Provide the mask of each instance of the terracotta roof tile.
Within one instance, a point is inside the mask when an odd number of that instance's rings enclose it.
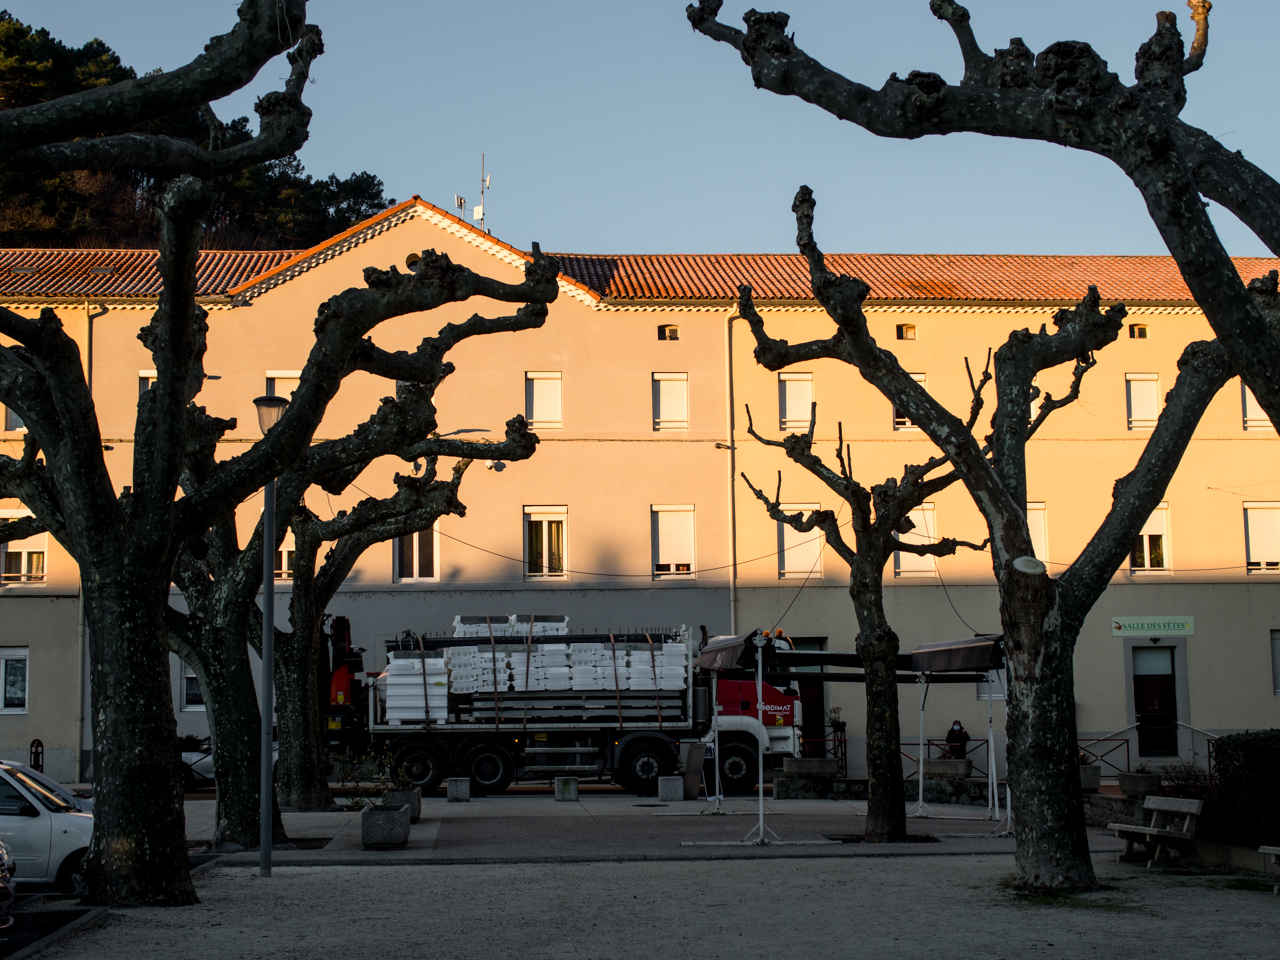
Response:
[[[65,249],[0,249],[0,297],[109,298],[157,297],[162,282],[156,268],[157,250]],[[297,251],[281,251],[204,251],[199,254],[197,269],[197,292],[200,297],[224,296],[229,289],[294,257]]]
[[[831,269],[860,278],[872,286],[871,300],[917,300],[1013,302],[1077,301],[1091,284],[1097,285],[1104,299],[1131,302],[1191,302],[1192,298],[1170,256],[1086,256],[837,254],[826,257]],[[757,300],[812,300],[806,263],[800,255],[607,255],[555,253],[565,274],[611,300],[736,300],[738,283],[749,282]],[[1236,258],[1237,268],[1246,281],[1280,267],[1280,259]]]

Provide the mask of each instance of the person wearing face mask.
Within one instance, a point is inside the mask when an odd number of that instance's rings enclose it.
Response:
[[[964,760],[967,752],[967,744],[971,738],[959,720],[955,720],[945,738],[948,745],[948,759]]]

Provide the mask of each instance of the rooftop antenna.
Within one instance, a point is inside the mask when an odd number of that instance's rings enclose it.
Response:
[[[473,208],[473,221],[478,223],[487,234],[488,230],[485,224],[484,196],[490,185],[490,176],[485,175],[485,157],[482,152],[482,173],[480,183],[480,203]]]
[[[455,194],[454,197],[454,204],[458,212],[459,219],[466,221],[465,220],[465,216],[466,200],[463,196]]]

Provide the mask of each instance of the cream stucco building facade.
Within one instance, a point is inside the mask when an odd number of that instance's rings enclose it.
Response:
[[[848,367],[826,360],[775,375],[755,364],[750,333],[735,311],[737,282],[750,282],[772,335],[794,341],[828,336],[832,325],[810,296],[798,256],[561,256],[560,295],[542,329],[467,341],[449,355],[458,370],[438,392],[441,430],[500,439],[507,418],[526,414],[542,442],[527,462],[473,466],[462,485],[467,517],[449,517],[410,543],[385,543],[367,551],[329,610],[347,616],[372,668],[385,657],[385,640],[403,631],[443,634],[458,613],[568,613],[572,627],[595,630],[705,624],[712,633],[775,625],[812,646],[851,651],[856,633],[843,562],[819,540],[794,536],[769,520],[737,475],[771,489],[781,469],[784,503],[840,508],[819,482],[746,434],[748,405],[759,432],[775,439],[807,423],[809,402],[816,402],[819,448],[832,452],[839,422],[860,481],[875,483],[932,454],[929,442]],[[1268,421],[1235,380],[1212,403],[1160,509],[1086,624],[1075,656],[1079,735],[1128,741],[1110,759],[1205,760],[1208,736],[1280,724],[1280,445]],[[1112,483],[1136,462],[1185,343],[1212,335],[1167,257],[836,256],[837,267],[872,284],[867,310],[874,334],[952,410],[968,408],[965,356],[979,363],[1017,327],[1037,327],[1096,283],[1105,298],[1129,305],[1128,330],[1100,354],[1077,403],[1054,414],[1030,446],[1030,511],[1050,573],[1066,568],[1109,508]],[[210,324],[206,387],[198,402],[240,424],[222,443],[228,457],[258,439],[252,399],[266,391],[286,393],[306,361],[317,305],[361,280],[364,266],[398,267],[427,247],[499,280],[518,280],[527,255],[415,197],[311,251],[203,254],[200,283]],[[75,563],[45,535],[6,547],[0,592],[1,756],[24,758],[33,737],[43,740],[50,772],[77,780],[87,760],[84,642]],[[82,346],[116,487],[130,485],[131,435],[138,393],[153,363],[138,339],[158,284],[152,251],[0,251],[0,303],[29,316],[51,305]],[[988,554],[963,553],[924,564],[906,555],[886,570],[887,609],[904,647],[1000,629]],[[506,305],[475,300],[386,323],[373,334],[381,347],[406,350],[450,320],[511,312]],[[916,517],[925,536],[983,540],[983,521],[957,483]],[[388,389],[373,377],[356,373],[341,387],[318,436],[338,437],[368,417]],[[978,737],[985,731],[987,703],[971,684],[932,691],[925,726],[937,736],[957,717]],[[308,505],[324,518],[368,495],[388,495],[401,462],[389,459],[368,468],[347,497],[308,496]],[[849,723],[851,776],[860,773],[863,697],[857,684],[836,684],[825,695]],[[174,657],[172,689],[181,732],[206,732],[194,687]],[[6,412],[0,454],[21,451],[22,425]],[[903,686],[905,732],[913,731],[918,692]],[[1040,387],[1061,394],[1071,371],[1049,372]],[[251,500],[240,513],[243,534],[252,529],[262,505]],[[289,581],[275,584],[282,627],[287,615]],[[1246,279],[1276,266],[1257,259],[1239,264]],[[1183,623],[1153,631],[1132,618]],[[1134,725],[1146,714],[1148,734],[1141,744]]]

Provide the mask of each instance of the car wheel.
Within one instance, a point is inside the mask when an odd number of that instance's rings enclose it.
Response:
[[[433,747],[415,744],[404,749],[397,756],[395,762],[397,767],[403,767],[407,778],[412,786],[420,787],[424,796],[435,792],[443,781],[448,771],[444,756]]]
[[[59,868],[56,879],[57,888],[61,894],[68,896],[85,896],[88,892],[88,887],[83,875],[84,860],[87,850],[82,849],[74,852],[67,857]]]
[[[655,796],[658,792],[658,778],[671,775],[675,767],[675,758],[665,743],[650,740],[628,746],[621,757],[615,777],[618,783],[628,790],[641,796]]]
[[[498,746],[487,744],[475,747],[465,758],[461,769],[470,776],[472,793],[479,796],[496,794],[505,791],[514,778],[514,764],[509,752]]]
[[[751,793],[758,785],[758,760],[755,747],[742,743],[721,744],[720,771],[722,789],[726,795],[741,795]]]

